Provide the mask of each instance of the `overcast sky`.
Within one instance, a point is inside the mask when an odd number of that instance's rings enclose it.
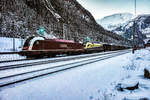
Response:
[[[92,13],[92,15],[96,18],[94,19],[99,19],[105,17],[103,16],[107,16],[115,13],[124,13],[126,12],[134,14],[134,0],[77,0],[80,4]],[[137,14],[150,14],[150,0],[137,0]]]

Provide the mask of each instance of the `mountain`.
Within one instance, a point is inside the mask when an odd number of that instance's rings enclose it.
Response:
[[[111,31],[112,30],[118,27],[119,26],[123,25],[124,24],[133,18],[133,15],[130,13],[119,13],[115,14],[112,15],[108,16],[107,16],[101,19],[95,20],[106,29]]]
[[[3,37],[9,37],[26,38],[27,36],[34,35],[39,35],[38,31],[41,27],[45,29],[48,34],[52,34],[56,37],[59,38],[63,38],[71,40],[76,40],[83,41],[86,36],[90,37],[92,41],[106,42],[125,44],[129,44],[130,42],[122,37],[116,34],[112,34],[111,32],[104,29],[101,25],[97,24],[97,23],[91,13],[84,8],[75,0],[1,0],[0,3],[0,14],[0,36]]]
[[[137,34],[140,38],[145,39],[147,34],[150,34],[150,15],[139,15],[139,16],[125,24],[116,28],[117,29],[111,30],[116,33],[121,33],[123,37],[130,39],[132,38],[133,34],[133,33]],[[134,30],[135,27],[135,32]],[[135,21],[135,25],[134,23]]]
[[[114,14],[110,16],[107,16],[100,20],[98,20],[96,21],[106,29],[114,33],[118,33],[116,34],[120,35],[125,38],[131,40],[133,37],[133,33],[135,33],[136,43],[139,44],[139,42],[142,43],[144,42],[142,41],[146,39],[146,35],[150,35],[150,17],[149,13],[148,15],[140,15],[135,18],[133,18],[133,15],[129,13],[122,13],[118,14]],[[135,21],[135,25],[134,23]],[[134,29],[135,27],[135,31]]]

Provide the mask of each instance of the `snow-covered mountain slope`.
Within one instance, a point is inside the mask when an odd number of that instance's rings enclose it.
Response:
[[[114,32],[120,34],[125,37],[130,39],[131,38],[133,34],[131,33],[134,33],[134,27],[135,27],[136,32],[138,35],[142,35],[141,38],[145,38],[145,35],[150,34],[150,15],[141,15],[137,17],[133,20],[132,20],[125,24],[116,28],[117,29],[111,30]],[[134,21],[135,21],[135,25],[134,25]]]
[[[92,41],[99,41],[97,42],[103,41],[108,42],[108,41],[113,43],[117,41],[113,41],[115,40],[120,41],[128,41],[116,34],[111,35],[113,34],[112,33],[106,30],[100,25],[96,22],[92,14],[87,10],[76,0],[10,0],[8,3],[8,0],[1,0],[2,4],[0,4],[0,7],[2,7],[2,9],[0,13],[0,22],[3,24],[0,24],[0,37],[26,38],[31,35],[39,35],[37,32],[41,27],[45,29],[45,31],[49,34],[47,35],[52,34],[57,38],[72,40],[84,41],[84,39],[88,36],[90,37]],[[121,42],[116,42],[119,43]]]
[[[102,31],[104,30],[101,26],[97,24],[94,18],[91,13],[84,8],[75,0],[14,0],[7,2],[7,0],[1,0],[2,4],[0,4],[0,5],[2,8],[1,12],[0,13],[0,22],[3,24],[0,24],[0,36],[5,37],[14,37],[19,38],[17,37],[25,38],[30,35],[35,34],[37,35],[37,32],[36,32],[40,27],[44,27],[49,34],[53,32],[53,36],[54,35],[59,38],[63,38],[61,29],[62,30],[74,30],[78,29],[82,30],[77,34],[81,35],[83,35],[79,33],[86,33],[90,31],[90,30],[85,31],[87,32],[83,32],[83,27],[80,29],[82,25],[91,25],[95,26],[97,25],[100,29]],[[69,36],[65,36],[72,39],[73,38],[70,36],[75,36],[75,34],[73,34],[77,32],[71,32],[73,33]],[[86,22],[86,24],[83,24],[83,22]],[[67,27],[64,27],[64,23],[65,25]],[[81,21],[82,19],[82,23]],[[55,29],[54,27],[55,25]]]
[[[130,13],[117,13],[119,14],[115,14],[108,16],[107,16],[101,19],[100,19],[96,21],[106,29],[111,31],[112,30],[119,26],[120,26],[125,23],[132,19],[133,17],[134,16]]]
[[[114,14],[110,16],[107,16],[100,20],[98,20],[96,21],[100,24],[106,29],[113,32],[113,33],[117,33],[117,34],[122,36],[128,39],[131,39],[133,35],[134,31],[134,28],[135,26],[136,34],[137,35],[139,39],[137,41],[141,40],[141,44],[142,42],[146,37],[146,35],[150,34],[150,17],[149,13],[148,15],[139,15],[138,17],[134,18],[134,16],[132,14],[128,13],[122,13],[120,14]],[[135,20],[135,24],[134,26],[134,22]],[[139,44],[138,42],[137,44]]]
[[[150,34],[150,14],[148,15],[143,15],[139,16],[136,18],[136,22],[138,26],[139,31],[143,34]]]

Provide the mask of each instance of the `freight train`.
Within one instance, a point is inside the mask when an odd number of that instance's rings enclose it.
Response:
[[[70,55],[86,53],[90,53],[104,51],[109,51],[116,50],[127,49],[127,47],[115,45],[100,43],[90,43],[88,42],[85,44],[80,43],[69,40],[53,39],[47,39],[43,37],[40,37],[32,36],[28,38],[27,38],[25,42],[22,50],[19,54],[23,56],[26,56],[28,58],[34,58],[32,57],[37,58],[37,57],[39,58],[47,56],[48,57],[53,57],[60,54],[65,54]]]

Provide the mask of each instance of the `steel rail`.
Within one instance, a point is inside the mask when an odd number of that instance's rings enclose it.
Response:
[[[29,80],[40,77],[47,75],[48,75],[59,72],[74,68],[80,67],[85,65],[97,62],[103,60],[117,56],[130,52],[131,51],[121,51],[123,52],[114,53],[110,55],[102,56],[103,57],[94,58],[82,61],[79,61],[67,64],[59,65],[60,66],[55,66],[43,69],[37,70],[32,71],[18,74],[8,76],[4,77],[1,77],[0,80],[0,87],[3,87],[15,84],[15,83],[19,83],[24,81]]]
[[[28,63],[16,64],[10,65],[0,66],[0,71],[3,70],[11,69],[18,68],[27,67],[39,65],[51,63],[53,63],[65,61],[79,59],[83,58],[94,57],[102,55],[115,53],[121,51],[125,51],[123,50],[119,50],[119,51],[105,52],[101,53],[97,54],[99,53],[94,54],[84,55],[75,56],[71,57],[71,56],[68,58],[60,58],[52,59],[44,61],[37,61]]]

